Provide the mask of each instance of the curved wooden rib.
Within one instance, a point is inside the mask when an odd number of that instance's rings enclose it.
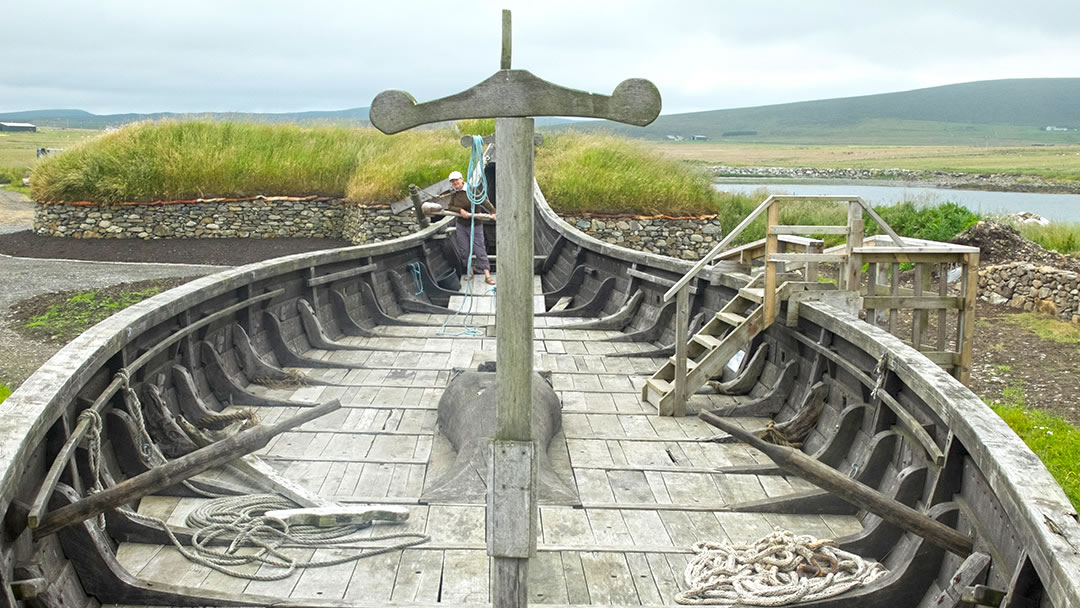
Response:
[[[400,90],[388,90],[377,95],[371,103],[369,114],[372,125],[388,135],[424,124],[469,118],[552,116],[569,116],[606,119],[641,126],[651,123],[659,114],[661,107],[660,93],[653,83],[643,79],[628,79],[617,85],[611,97],[563,87],[541,79],[526,70],[507,70],[498,71],[486,80],[461,93],[420,104],[408,93]]]
[[[379,334],[372,329],[365,326],[353,316],[344,293],[337,289],[329,289],[329,298],[335,313],[340,330],[346,335],[356,337],[373,337]]]
[[[717,416],[774,416],[782,409],[792,391],[798,371],[797,361],[794,359],[785,364],[776,382],[767,394],[758,399],[740,405],[712,410]]]
[[[562,329],[582,329],[605,330],[621,330],[629,324],[644,298],[644,292],[638,290],[616,312],[608,316],[592,321],[576,322],[559,325],[553,325],[548,327]]]
[[[708,385],[715,389],[718,393],[726,395],[742,395],[748,393],[757,382],[764,367],[769,349],[768,343],[763,343],[756,351],[748,364],[737,377],[727,382],[709,381]]]
[[[345,345],[333,340],[327,335],[312,306],[307,300],[300,298],[297,302],[297,307],[301,318],[301,322],[309,343],[312,347],[327,350],[371,350],[364,347]]]
[[[409,312],[439,314],[453,314],[453,310],[419,299],[407,286],[413,283],[406,280],[397,271],[391,270],[388,273],[391,278],[390,282],[399,306],[403,310]]]

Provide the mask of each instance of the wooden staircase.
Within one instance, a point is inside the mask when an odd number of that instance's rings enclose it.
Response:
[[[753,278],[697,333],[691,337],[687,346],[685,395],[689,396],[710,379],[720,374],[729,360],[769,325],[765,319],[765,288],[760,286],[764,277],[758,276]],[[655,405],[661,413],[675,410],[674,402],[678,397],[676,393],[677,361],[674,355],[642,387],[642,399]],[[789,287],[789,283],[783,283],[776,291],[777,299],[782,300]]]

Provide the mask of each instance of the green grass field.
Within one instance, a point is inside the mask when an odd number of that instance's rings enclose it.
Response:
[[[654,143],[657,149],[670,158],[686,161],[748,167],[766,166],[789,167],[885,169],[895,168],[919,171],[944,171],[970,173],[1003,173],[1038,176],[1057,181],[1080,182],[1080,145],[993,147],[969,146],[900,146],[798,145],[697,142]]]
[[[36,160],[36,149],[41,148],[67,148],[100,134],[103,131],[86,129],[62,129],[42,127],[36,132],[6,132],[0,133],[0,167],[32,167]]]

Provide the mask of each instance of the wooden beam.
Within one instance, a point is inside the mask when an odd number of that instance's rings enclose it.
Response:
[[[965,303],[963,297],[957,296],[867,296],[863,298],[865,309],[911,309],[918,310],[961,309]]]
[[[775,235],[807,235],[830,234],[847,234],[848,230],[847,226],[827,226],[805,225],[774,225],[769,227],[768,233]]]
[[[822,263],[844,263],[849,257],[845,254],[804,253],[775,253],[767,255],[766,262],[802,262],[807,263],[811,262]]]
[[[736,425],[703,409],[699,414],[700,418],[766,454],[781,468],[810,482],[838,496],[849,503],[866,510],[903,529],[919,536],[939,547],[965,558],[972,553],[973,545],[972,539],[918,511],[886,496],[875,489],[865,485],[793,448],[771,444]]]
[[[764,290],[764,300],[762,304],[763,312],[762,328],[766,328],[773,323],[778,305],[776,292],[777,282],[777,265],[773,262],[778,254],[779,245],[776,234],[771,234],[766,237],[766,256]],[[767,210],[766,227],[776,226],[779,222],[779,209],[778,204],[774,202]]]
[[[203,471],[259,449],[267,444],[276,435],[340,408],[340,401],[334,400],[324,404],[309,408],[282,422],[272,425],[260,425],[169,462],[74,503],[47,513],[34,531],[35,538],[40,538],[162,489],[181,482]]]
[[[675,351],[674,395],[668,408],[658,408],[658,414],[670,416],[685,416],[686,410],[687,392],[687,364],[689,312],[689,291],[690,287],[687,283],[679,290],[676,300]]]

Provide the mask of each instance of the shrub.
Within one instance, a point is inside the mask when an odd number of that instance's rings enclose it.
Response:
[[[921,206],[911,202],[902,202],[894,205],[874,207],[882,219],[900,235],[915,238],[945,242],[951,241],[955,236],[977,222],[981,218],[964,206],[951,202],[930,206]],[[867,233],[880,233],[879,227],[871,220],[867,220]]]

